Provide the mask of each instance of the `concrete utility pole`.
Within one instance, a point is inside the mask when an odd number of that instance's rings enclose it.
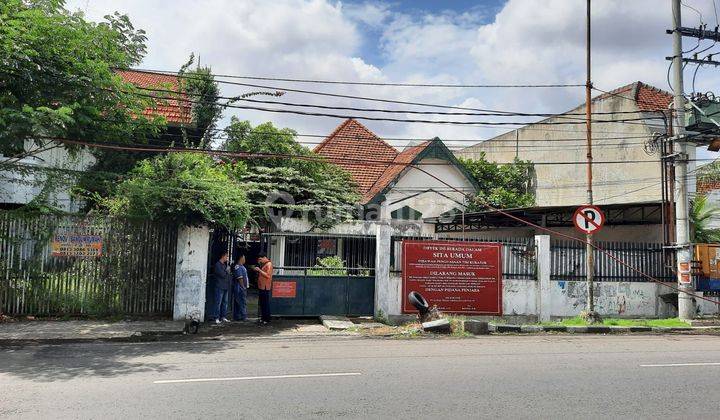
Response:
[[[589,205],[593,205],[593,180],[592,163],[593,159],[592,150],[592,109],[591,96],[592,92],[591,69],[591,0],[587,0],[586,7],[586,94],[586,125],[587,147],[587,200]],[[594,321],[597,319],[594,303],[594,273],[595,269],[594,258],[593,237],[591,233],[586,233],[586,269],[587,291],[587,299],[586,314],[589,320]]]
[[[695,291],[691,281],[690,270],[691,254],[688,193],[687,186],[688,144],[685,137],[685,122],[684,111],[685,103],[683,81],[683,68],[681,18],[681,0],[672,0],[673,75],[674,108],[676,120],[674,127],[674,141],[678,146],[677,150],[678,154],[674,161],[675,167],[676,229],[678,284],[680,291],[678,295],[678,307],[679,317],[684,320],[691,319],[696,315],[695,303],[691,294]]]

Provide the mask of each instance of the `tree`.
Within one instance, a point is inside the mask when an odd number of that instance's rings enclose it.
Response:
[[[215,131],[217,122],[222,116],[223,107],[219,102],[219,98],[220,92],[219,87],[212,74],[210,67],[198,67],[181,75],[187,76],[182,78],[182,90],[186,93],[189,100],[193,102],[192,107],[193,131],[198,134],[190,140],[194,146],[206,147],[210,146],[211,140]]]
[[[479,189],[470,206],[472,210],[486,209],[488,205],[499,208],[512,208],[533,206],[535,202],[534,194],[530,191],[533,166],[531,162],[517,159],[511,164],[500,164],[488,161],[483,153],[478,159],[460,159],[460,161],[476,180],[479,185]]]
[[[698,195],[691,203],[690,216],[690,220],[692,228],[692,241],[698,243],[720,243],[720,229],[716,228],[710,228],[709,224],[715,219],[720,218],[720,207],[709,204],[707,195]]]
[[[131,173],[129,178],[119,184],[113,196],[103,201],[104,207],[113,215],[186,225],[190,226],[204,224],[217,225],[232,229],[244,227],[250,212],[245,190],[230,174],[244,171],[243,164],[229,165],[220,165],[205,153],[172,153],[141,161]]]
[[[228,137],[223,147],[229,151],[276,155],[283,156],[260,157],[247,160],[247,171],[235,175],[248,187],[248,196],[251,202],[259,206],[254,209],[253,220],[258,224],[269,219],[272,215],[278,213],[297,216],[301,214],[319,228],[324,229],[354,216],[354,206],[360,199],[357,189],[349,173],[337,166],[326,161],[297,142],[295,131],[287,128],[279,129],[267,122],[252,128],[250,123],[233,117],[230,125],[226,130]]]
[[[150,99],[136,94],[136,88],[122,81],[113,71],[115,67],[126,68],[139,63],[145,53],[145,32],[134,28],[127,16],[118,14],[108,15],[103,23],[87,22],[81,13],[70,13],[64,9],[64,0],[5,0],[0,5],[0,129],[0,152],[6,156],[22,157],[48,147],[47,137],[81,138],[90,141],[116,141],[127,138],[138,139],[157,134],[162,126],[162,118],[146,118],[142,112],[150,103]],[[31,142],[31,147],[27,148],[26,142]]]

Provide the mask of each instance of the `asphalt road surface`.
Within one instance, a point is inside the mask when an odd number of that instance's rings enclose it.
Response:
[[[277,340],[139,343],[101,343],[10,347],[0,348],[0,418],[270,418],[427,418],[444,419],[467,418],[718,418],[720,414],[720,336],[553,336],[496,336],[468,339],[409,340],[367,339]]]

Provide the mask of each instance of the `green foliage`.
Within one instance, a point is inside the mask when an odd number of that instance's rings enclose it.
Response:
[[[329,257],[317,258],[317,264],[312,268],[307,270],[307,274],[310,276],[348,276],[348,271],[345,266],[345,262],[338,256],[327,256]]]
[[[319,156],[315,154],[295,141],[296,133],[290,129],[278,129],[268,122],[253,128],[248,121],[241,121],[233,117],[227,130],[228,138],[223,147],[234,152],[245,152],[257,154],[281,154],[289,157],[252,158],[247,160],[247,171],[235,175],[248,189],[248,197],[255,206],[252,217],[255,223],[260,223],[271,218],[267,211],[297,216],[301,213],[319,228],[324,229],[351,218],[354,214],[354,205],[360,198],[350,174],[333,164],[319,160]],[[293,156],[307,157],[307,159],[291,158]]]
[[[690,215],[690,220],[692,228],[691,233],[691,240],[696,243],[720,243],[720,229],[714,229],[709,227],[710,222],[714,219],[720,218],[720,208],[707,202],[707,196],[703,195],[699,195],[691,202]]]
[[[184,74],[188,77],[184,81],[183,89],[187,94],[189,99],[194,102],[192,108],[192,118],[195,131],[200,134],[200,139],[195,138],[191,139],[191,144],[202,147],[210,145],[210,140],[216,128],[217,121],[221,118],[223,107],[218,103],[220,92],[218,85],[213,76],[210,67],[199,67]]]
[[[0,153],[7,155],[23,154],[26,139],[40,146],[47,142],[38,136],[81,138],[88,141],[116,141],[127,138],[142,138],[157,133],[162,124],[162,119],[149,120],[141,115],[150,99],[135,95],[134,86],[124,82],[113,72],[112,67],[126,68],[139,63],[145,53],[145,33],[141,30],[136,30],[126,16],[117,14],[107,16],[104,23],[87,22],[81,13],[70,13],[63,8],[64,2],[56,0],[6,0],[0,4],[0,54],[2,66],[0,70]]]
[[[484,153],[477,159],[460,159],[460,161],[475,179],[480,186],[477,194],[470,206],[471,210],[485,209],[488,205],[500,208],[507,208],[528,207],[534,205],[535,201],[534,195],[530,190],[533,166],[531,162],[517,159],[511,164],[500,164],[488,161]]]
[[[223,226],[230,229],[243,227],[249,215],[249,209],[244,188],[234,179],[229,176],[230,172],[238,173],[242,171],[241,165],[219,165],[208,156],[200,153],[171,153],[140,162],[131,173],[129,178],[118,185],[115,195],[103,202],[112,215],[140,218],[186,225],[210,224]]]

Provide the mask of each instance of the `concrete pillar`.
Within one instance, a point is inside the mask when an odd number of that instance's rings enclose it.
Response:
[[[537,278],[537,285],[536,289],[537,293],[536,302],[537,313],[539,321],[549,321],[551,316],[551,284],[550,280],[551,268],[550,245],[550,235],[535,235],[536,250]]]
[[[392,285],[390,279],[390,266],[391,242],[392,230],[389,224],[385,223],[377,223],[376,240],[375,277],[374,313],[376,317],[387,317],[390,310],[390,303],[388,299],[397,294],[391,292]]]
[[[282,235],[278,236],[270,236],[271,252],[272,255],[270,257],[273,262],[273,267],[283,267],[287,264],[285,263],[286,245],[286,237]],[[285,274],[284,269],[280,269],[275,272],[280,275]]]
[[[176,271],[173,318],[175,320],[195,319],[204,322],[205,310],[206,285],[209,239],[209,230],[208,226],[196,227],[181,226],[178,231],[177,248]]]

